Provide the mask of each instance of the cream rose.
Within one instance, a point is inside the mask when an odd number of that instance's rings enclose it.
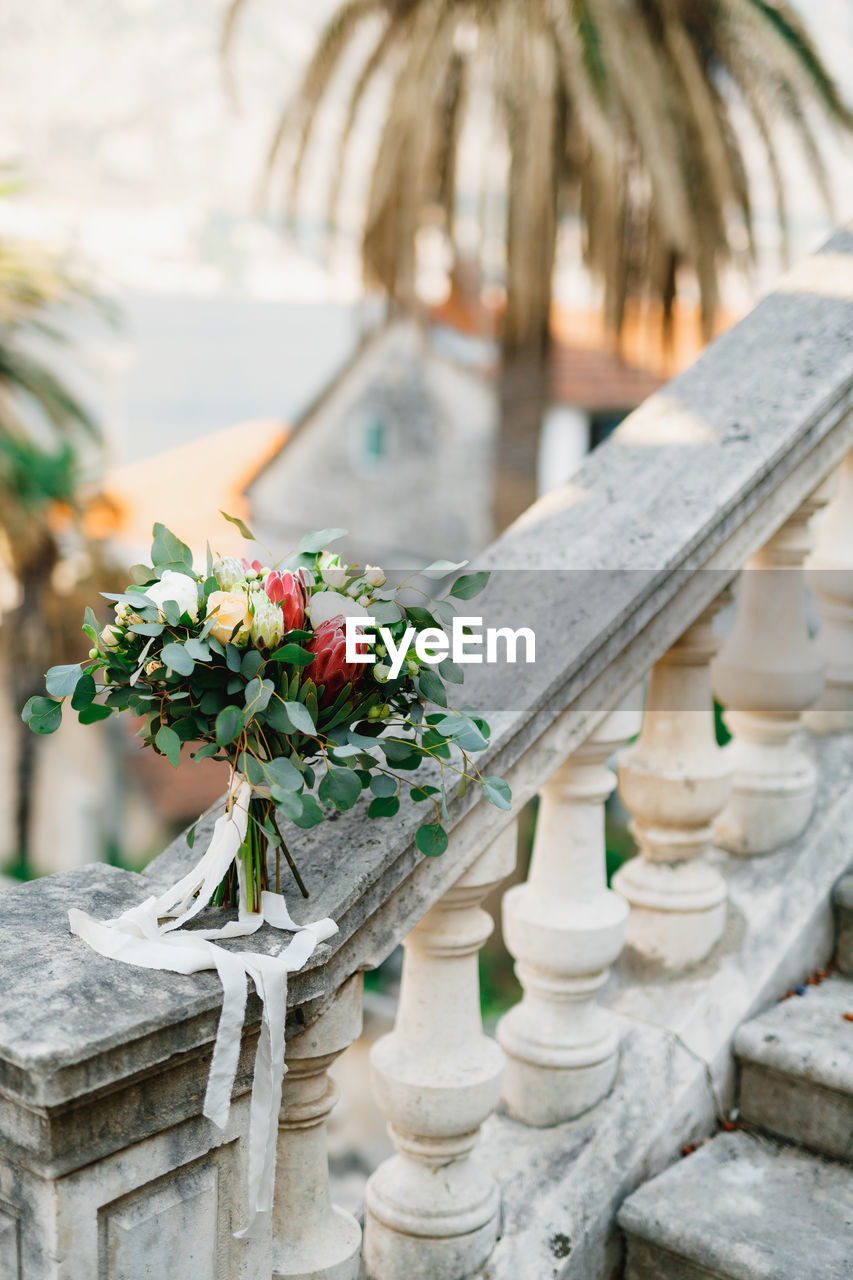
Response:
[[[182,614],[187,613],[193,622],[197,620],[199,605],[196,580],[183,573],[165,569],[159,581],[145,588],[145,596],[159,608],[161,619],[164,615],[162,606],[165,601],[171,601],[177,604]]]
[[[216,616],[216,622],[209,633],[223,645],[230,641],[238,646],[244,645],[249,639],[252,619],[249,610],[247,595],[243,592],[235,592],[215,591],[210,594],[207,601],[207,617]],[[240,629],[232,639],[232,633],[239,623]]]

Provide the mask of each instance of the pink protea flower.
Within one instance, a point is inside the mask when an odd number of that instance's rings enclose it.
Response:
[[[263,567],[260,561],[256,560],[250,562],[246,557],[241,557],[241,562],[247,573],[252,572],[256,574],[260,573]]]
[[[305,619],[305,594],[301,580],[294,573],[271,570],[263,581],[263,589],[271,602],[281,606],[286,631],[302,629]]]
[[[333,702],[347,683],[356,684],[364,670],[364,664],[346,662],[346,649],[345,624],[343,616],[338,616],[321,624],[305,647],[315,655],[314,661],[304,669],[305,674],[311,678],[317,686],[325,686],[321,705],[328,706]]]

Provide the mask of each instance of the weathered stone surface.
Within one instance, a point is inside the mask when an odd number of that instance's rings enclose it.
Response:
[[[837,932],[836,965],[841,972],[853,976],[853,874],[847,874],[838,884],[835,894]]]
[[[832,977],[820,986],[807,988],[805,996],[789,998],[740,1028],[735,1039],[735,1051],[741,1065],[739,1109],[743,1118],[758,1127],[832,1157],[853,1161],[853,1022],[845,1020],[844,1014],[853,1014],[853,982]]]
[[[237,1241],[233,1235],[248,1219],[245,1135],[248,1119],[249,1097],[236,1099],[226,1132],[221,1132],[199,1117],[176,1125],[53,1180],[39,1176],[23,1164],[0,1158],[0,1276],[5,1280],[148,1280],[152,1276],[178,1280],[253,1280],[271,1275],[270,1236],[268,1228],[251,1241]],[[153,1106],[157,1103],[157,1078],[148,1085]],[[16,1259],[20,1271],[3,1268],[10,1259]]]
[[[853,1252],[853,1178],[848,1168],[741,1133],[723,1134],[628,1198],[619,1215],[619,1222],[628,1239],[627,1280],[707,1280],[801,1280],[812,1275],[823,1280],[848,1280]]]

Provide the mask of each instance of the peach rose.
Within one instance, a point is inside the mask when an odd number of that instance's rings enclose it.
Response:
[[[207,599],[207,617],[215,615],[217,621],[209,633],[223,645],[230,641],[238,646],[244,645],[250,637],[251,621],[247,595],[243,592],[214,591]],[[240,629],[232,639],[232,633],[239,623]]]

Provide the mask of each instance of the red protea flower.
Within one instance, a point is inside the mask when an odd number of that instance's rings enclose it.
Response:
[[[265,593],[272,602],[281,606],[286,631],[303,629],[305,617],[305,592],[300,578],[292,573],[272,570],[268,573],[263,584]]]
[[[314,661],[304,669],[305,674],[318,686],[325,686],[321,705],[328,706],[333,702],[347,683],[356,684],[364,670],[364,664],[346,662],[345,622],[343,616],[338,616],[321,624],[305,647],[315,655]]]

